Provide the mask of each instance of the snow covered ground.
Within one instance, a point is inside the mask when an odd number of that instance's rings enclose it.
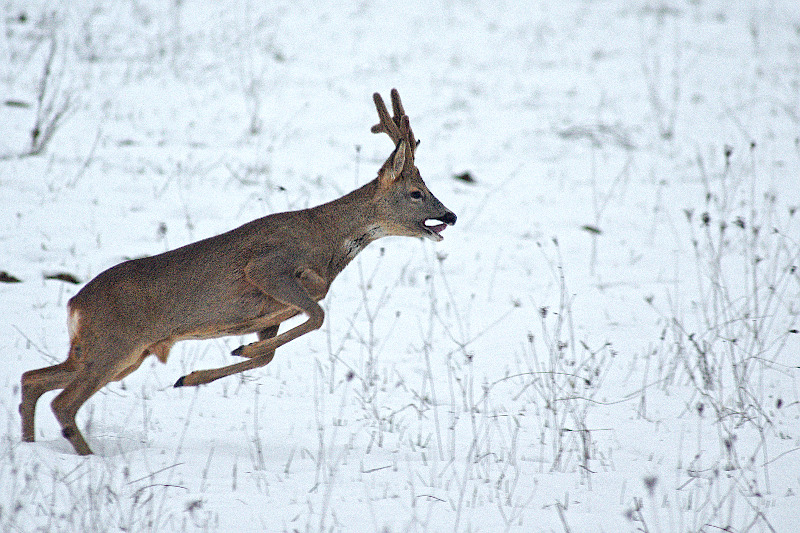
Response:
[[[89,1],[78,2],[3,2],[0,53],[0,270],[22,282],[1,284],[0,383],[0,528],[4,531],[650,531],[800,531],[800,36],[800,4],[794,1],[385,2]],[[82,286],[45,277],[68,273],[83,282],[126,258],[153,254],[219,233],[265,214],[320,204],[370,180],[391,150],[389,139],[368,132],[376,117],[370,94],[398,87],[420,145],[416,162],[430,188],[460,219],[439,244],[395,237],[372,244],[336,280],[327,299],[325,326],[280,349],[270,366],[197,388],[173,389],[174,380],[192,370],[225,366],[240,337],[177,344],[166,366],[151,357],[137,372],[97,393],[80,411],[78,420],[97,456],[77,457],[49,411],[50,392],[39,403],[36,444],[20,443],[19,375],[67,357],[66,301]]]

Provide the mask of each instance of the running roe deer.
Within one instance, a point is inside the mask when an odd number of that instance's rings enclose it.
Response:
[[[68,302],[69,352],[66,362],[23,373],[21,402],[22,440],[32,442],[35,438],[35,410],[37,401],[47,390],[64,389],[50,404],[64,435],[80,455],[93,453],[75,424],[76,412],[93,394],[111,381],[118,381],[137,369],[150,353],[165,363],[172,345],[177,341],[256,333],[259,341],[233,349],[233,354],[248,360],[217,369],[196,371],[178,379],[174,387],[195,386],[270,363],[277,347],[321,327],[325,314],[317,302],[326,296],[332,281],[367,244],[381,237],[390,235],[424,237],[440,242],[442,229],[456,222],[456,216],[430,193],[413,161],[417,145],[396,89],[391,90],[394,117],[390,117],[379,93],[373,94],[380,121],[371,131],[387,133],[396,144],[393,152],[380,169],[376,179],[342,197],[313,208],[268,215],[225,233],[158,255],[124,262],[97,275]],[[309,317],[304,323],[278,335],[280,323],[303,312]]]

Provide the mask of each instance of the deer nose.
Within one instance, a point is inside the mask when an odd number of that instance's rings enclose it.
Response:
[[[441,219],[442,221],[448,225],[453,225],[456,223],[457,217],[454,213],[451,212],[447,212]]]

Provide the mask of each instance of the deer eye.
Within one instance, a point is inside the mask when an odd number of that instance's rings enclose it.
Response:
[[[422,199],[423,195],[421,191],[419,190],[413,190],[409,193],[411,198],[417,200]]]

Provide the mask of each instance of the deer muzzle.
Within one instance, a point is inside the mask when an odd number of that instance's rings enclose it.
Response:
[[[444,215],[430,218],[425,220],[422,225],[425,230],[427,230],[427,236],[436,242],[443,240],[441,233],[447,226],[454,225],[458,217],[453,212],[447,211]]]

